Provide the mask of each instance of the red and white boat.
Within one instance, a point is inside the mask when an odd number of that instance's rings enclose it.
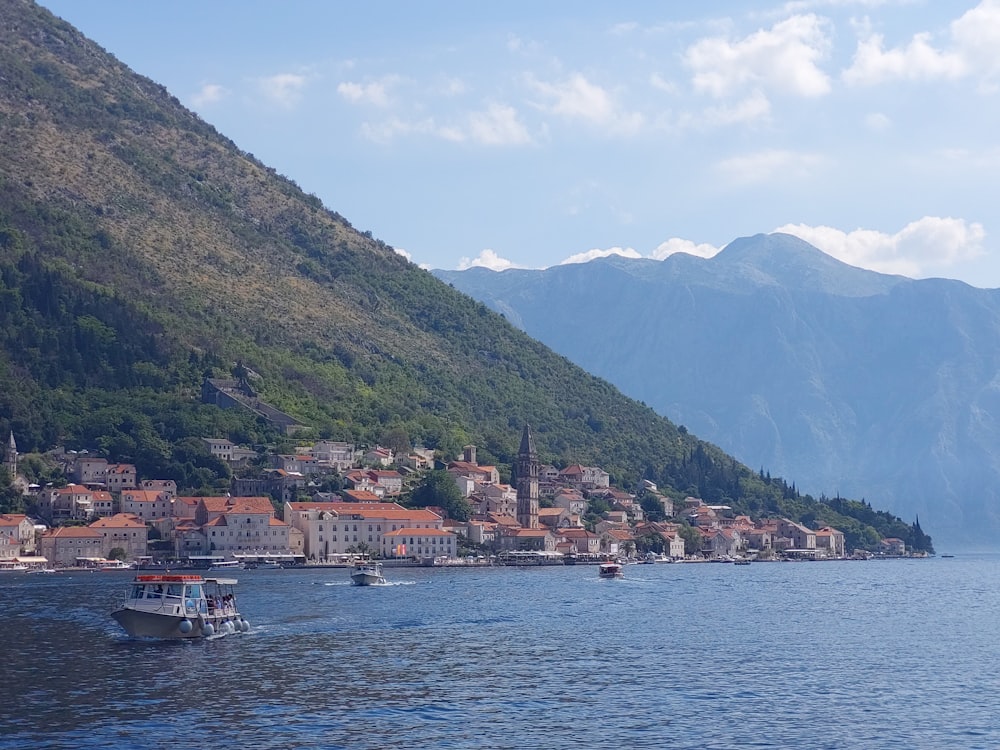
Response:
[[[112,616],[130,636],[138,638],[179,639],[225,635],[249,631],[251,625],[238,610],[234,590],[237,580],[229,578],[205,578],[197,574],[164,574],[138,574],[129,586],[122,605],[112,612]]]

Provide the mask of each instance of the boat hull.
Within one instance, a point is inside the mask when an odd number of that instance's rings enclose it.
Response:
[[[375,573],[361,572],[356,572],[351,574],[352,583],[355,585],[364,586],[385,584],[386,580],[383,576]]]
[[[133,638],[179,639],[200,638],[207,637],[205,625],[212,624],[212,635],[225,635],[242,632],[249,629],[249,625],[243,626],[243,620],[239,615],[186,617],[182,615],[172,615],[148,612],[126,607],[113,611],[111,616]],[[186,634],[181,626],[185,620],[192,625]]]

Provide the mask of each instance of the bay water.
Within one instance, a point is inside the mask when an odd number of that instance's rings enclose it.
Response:
[[[631,565],[622,580],[601,580],[594,566],[519,568],[386,568],[390,586],[352,587],[347,569],[239,571],[238,595],[252,632],[218,639],[176,642],[130,640],[109,617],[132,573],[0,574],[0,748],[389,748],[1000,748],[1000,555],[959,555],[953,558],[788,563]]]

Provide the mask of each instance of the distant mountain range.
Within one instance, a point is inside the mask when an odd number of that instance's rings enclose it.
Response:
[[[859,497],[933,530],[937,546],[995,547],[1000,528],[1000,292],[942,279],[916,280],[853,268],[790,235],[772,234],[737,239],[710,260],[677,253],[662,261],[616,257],[540,270],[434,272],[437,276],[503,314],[507,319],[579,365],[754,467],[795,482],[798,490],[816,495]]]

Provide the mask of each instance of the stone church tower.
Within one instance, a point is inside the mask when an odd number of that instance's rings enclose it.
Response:
[[[11,481],[17,480],[18,473],[18,452],[13,432],[11,431],[9,439],[4,462],[4,466],[10,474]]]
[[[517,511],[517,520],[523,528],[537,529],[539,525],[538,517],[539,503],[539,476],[540,466],[530,431],[530,427],[526,424],[523,431],[516,467]]]

